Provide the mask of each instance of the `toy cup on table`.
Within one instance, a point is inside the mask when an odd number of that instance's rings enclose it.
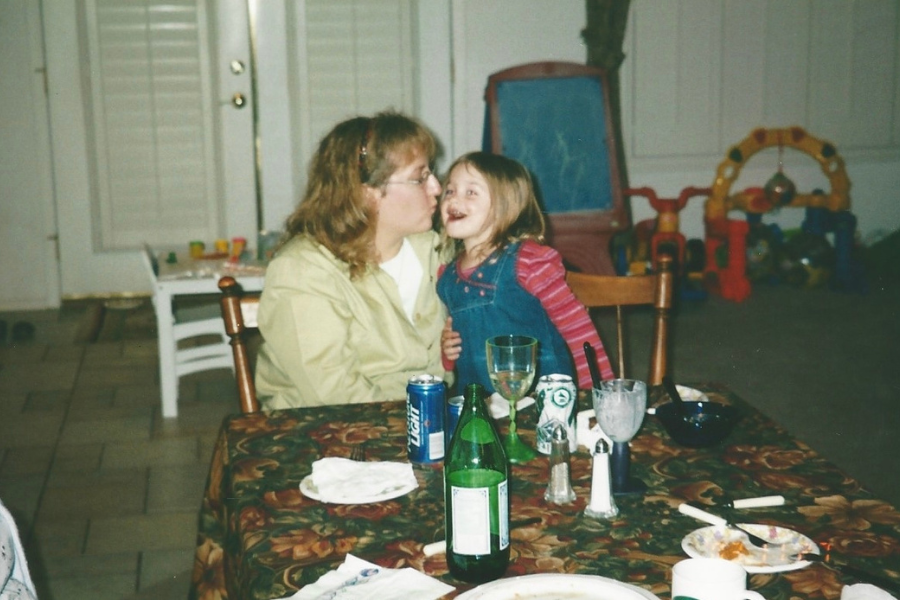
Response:
[[[246,245],[246,238],[242,237],[232,237],[231,248],[229,260],[232,262],[236,262],[239,261],[242,254]]]
[[[215,250],[217,254],[227,255],[229,251],[229,243],[227,239],[220,239],[215,239]]]
[[[205,248],[204,242],[200,241],[191,241],[189,244],[189,251],[191,258],[195,259],[199,259],[203,256]]]

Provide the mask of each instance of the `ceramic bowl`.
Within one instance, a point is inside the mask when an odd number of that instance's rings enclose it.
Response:
[[[731,432],[739,419],[738,411],[732,406],[714,402],[684,401],[686,417],[682,418],[676,411],[674,406],[671,402],[657,406],[655,414],[660,420],[671,437],[680,445],[697,448],[715,445],[725,439]]]

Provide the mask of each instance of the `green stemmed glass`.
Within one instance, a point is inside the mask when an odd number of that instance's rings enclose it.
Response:
[[[538,340],[529,336],[513,335],[490,337],[486,342],[487,370],[495,391],[510,403],[510,421],[508,433],[503,442],[508,461],[515,464],[529,461],[536,457],[536,452],[519,439],[516,424],[516,403],[528,393],[534,381],[537,361]]]

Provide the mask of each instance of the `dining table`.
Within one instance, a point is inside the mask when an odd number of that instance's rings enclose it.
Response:
[[[670,599],[672,565],[689,557],[682,542],[702,527],[713,527],[678,512],[685,501],[737,523],[766,524],[805,535],[832,556],[883,581],[900,583],[900,512],[722,384],[706,383],[692,385],[711,401],[735,406],[741,418],[726,440],[707,448],[682,447],[673,441],[656,417],[648,414],[631,444],[631,474],[648,485],[645,493],[615,496],[619,515],[604,521],[583,515],[591,494],[592,456],[582,445],[571,454],[569,471],[576,500],[564,505],[543,500],[549,477],[548,456],[510,466],[510,520],[533,519],[530,525],[512,529],[510,563],[504,577],[552,573],[598,575],[641,588],[662,599]],[[228,416],[223,422],[214,449],[201,510],[190,597],[196,599],[267,600],[285,598],[341,565],[348,553],[386,568],[410,567],[456,587],[446,598],[452,598],[475,587],[450,576],[444,554],[426,556],[423,547],[444,538],[444,496],[442,464],[412,466],[419,486],[407,495],[367,504],[335,504],[319,502],[301,493],[301,482],[311,474],[313,462],[324,457],[349,457],[353,448],[364,443],[367,460],[408,462],[405,400],[391,402],[308,407]],[[844,585],[864,581],[817,562],[749,573],[747,586],[771,600],[838,599]],[[725,508],[730,499],[782,494],[784,505],[740,510]],[[534,446],[537,409],[520,410],[517,420],[520,438]],[[668,400],[661,389],[652,388],[648,402],[651,407]],[[590,397],[580,392],[578,409],[590,409]],[[509,421],[501,418],[496,424],[502,435]]]

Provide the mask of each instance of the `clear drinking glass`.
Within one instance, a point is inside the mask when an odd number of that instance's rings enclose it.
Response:
[[[600,388],[593,388],[593,405],[598,424],[603,431],[613,442],[611,465],[614,494],[643,494],[646,490],[646,484],[639,480],[630,477],[630,457],[629,442],[639,430],[645,416],[647,400],[647,387],[645,382],[631,379],[614,379],[600,382]]]
[[[516,424],[516,403],[529,392],[534,381],[537,361],[538,340],[529,336],[513,335],[505,335],[489,338],[486,342],[487,370],[495,391],[510,403],[510,418],[509,431],[503,443],[509,462],[514,463],[526,462],[536,457],[536,452],[525,444],[518,436]]]

